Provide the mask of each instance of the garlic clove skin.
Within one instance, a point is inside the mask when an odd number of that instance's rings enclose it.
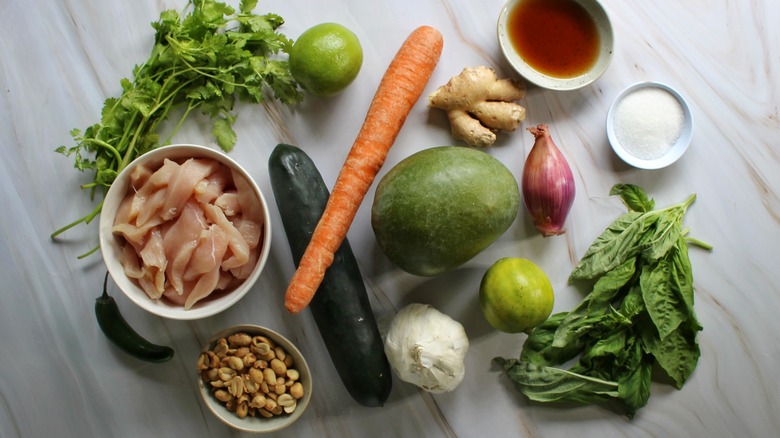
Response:
[[[414,303],[406,306],[397,314],[391,323],[385,342],[385,351],[391,366],[401,380],[414,384],[428,392],[437,393],[452,391],[462,382],[465,374],[464,360],[469,346],[468,338],[462,325],[429,305]]]
[[[572,171],[566,159],[552,140],[547,124],[540,124],[536,127],[527,128],[535,138],[535,142],[525,162],[522,178],[522,190],[525,204],[535,226],[542,235],[546,237],[565,233],[564,224],[574,201],[576,191]]]

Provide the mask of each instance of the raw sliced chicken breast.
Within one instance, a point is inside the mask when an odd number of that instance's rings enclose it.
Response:
[[[166,159],[158,169],[142,166],[133,169],[128,193],[119,206],[112,230],[116,236],[124,241],[121,261],[126,275],[135,280],[151,299],[164,298],[172,304],[191,308],[217,290],[230,291],[253,271],[259,257],[258,248],[263,239],[261,210],[255,193],[250,184],[230,168],[210,159],[197,158],[177,161]]]

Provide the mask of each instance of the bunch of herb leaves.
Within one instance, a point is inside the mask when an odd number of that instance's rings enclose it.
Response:
[[[95,173],[93,181],[82,186],[93,200],[96,195],[103,196],[118,174],[137,157],[158,146],[168,144],[190,113],[196,110],[209,117],[212,122],[211,132],[220,148],[229,152],[236,143],[234,104],[238,101],[256,103],[262,102],[267,94],[288,105],[302,101],[303,94],[290,72],[287,61],[278,55],[290,52],[293,42],[277,30],[285,21],[276,14],[253,14],[258,0],[241,0],[238,10],[224,3],[214,0],[191,0],[183,11],[165,10],[152,26],[155,31],[154,44],[148,60],[133,68],[133,80],[121,79],[122,96],[105,99],[100,122],[83,130],[75,129],[70,132],[76,144],[70,147],[61,146],[55,151],[75,159],[74,168]],[[182,108],[181,115],[167,140],[160,141],[161,125],[175,108]],[[81,223],[89,223],[101,213],[102,198],[96,207],[85,216],[55,231],[52,238]],[[95,248],[83,257],[99,249]]]
[[[589,404],[617,400],[630,418],[649,401],[652,370],[657,365],[665,372],[677,388],[682,388],[695,369],[700,353],[696,337],[702,328],[695,315],[692,267],[688,255],[688,244],[692,243],[707,249],[712,248],[703,242],[687,237],[688,231],[683,225],[683,216],[695,199],[695,194],[681,203],[655,211],[655,204],[639,186],[618,183],[609,193],[620,196],[629,211],[613,221],[591,245],[571,274],[570,281],[587,283],[591,290],[578,305],[568,312],[557,313],[532,331],[524,344],[519,359],[495,358],[522,392],[531,400],[543,402],[568,402]]]

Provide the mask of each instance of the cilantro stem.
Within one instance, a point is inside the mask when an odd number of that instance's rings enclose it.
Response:
[[[172,138],[179,130],[183,124],[189,113],[200,104],[191,102],[190,102],[187,107],[184,113],[176,125],[173,129],[169,137],[165,141],[165,143],[169,143]]]
[[[121,161],[122,157],[118,150],[110,144],[104,141],[94,138],[86,138],[82,141],[93,143],[102,147],[110,152],[115,157],[117,161]]]
[[[81,254],[82,255],[77,256],[77,259],[83,259],[96,252],[100,249],[100,245],[97,245],[85,253]]]
[[[104,200],[101,200],[95,208],[88,214],[66,225],[55,231],[51,234],[51,238],[54,239],[60,234],[82,223],[88,224],[97,216],[99,215],[103,205]]]

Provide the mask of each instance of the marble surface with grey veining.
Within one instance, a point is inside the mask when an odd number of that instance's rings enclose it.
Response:
[[[436,278],[418,278],[395,269],[378,249],[370,225],[371,190],[349,232],[377,317],[383,324],[406,302],[428,302],[464,324],[471,343],[464,382],[452,393],[431,395],[397,379],[385,407],[365,408],[352,401],[340,382],[309,313],[291,315],[282,310],[283,291],[294,269],[276,208],[271,208],[274,245],[266,269],[252,291],[236,305],[219,315],[195,322],[163,320],[146,313],[113,289],[125,317],[146,337],[175,348],[176,358],[162,365],[144,363],[127,356],[108,343],[95,322],[93,308],[105,270],[99,254],[79,261],[76,256],[97,243],[96,223],[71,230],[55,242],[48,234],[93,207],[79,185],[90,178],[73,170],[71,160],[54,153],[56,146],[72,144],[68,131],[98,122],[103,99],[120,94],[119,80],[146,58],[154,35],[150,25],[164,9],[182,9],[183,0],[93,1],[77,0],[0,1],[0,284],[0,437],[112,437],[167,436],[216,437],[240,435],[216,420],[198,399],[193,365],[201,344],[215,332],[236,322],[267,325],[292,338],[307,356],[315,376],[313,401],[299,422],[277,436],[382,437],[771,437],[780,435],[780,287],[777,280],[780,252],[780,3],[770,0],[713,0],[633,2],[602,0],[615,29],[616,45],[611,67],[596,83],[578,91],[552,92],[530,87],[522,103],[529,111],[523,127],[549,122],[553,137],[571,162],[578,190],[565,236],[543,239],[535,232],[525,211],[499,240],[460,269]],[[556,291],[555,311],[567,310],[580,300],[582,292],[566,283],[568,273],[598,233],[623,209],[607,192],[617,182],[640,184],[662,206],[699,194],[684,220],[695,236],[714,245],[712,253],[692,248],[697,313],[704,328],[698,338],[702,352],[696,372],[682,390],[654,383],[649,403],[632,421],[603,406],[553,407],[529,403],[489,361],[495,356],[517,356],[526,336],[498,333],[484,321],[476,301],[482,272],[500,256],[530,257],[548,273]],[[278,142],[295,143],[312,156],[330,186],[353,140],[384,70],[406,34],[423,23],[440,29],[445,39],[444,53],[425,91],[429,93],[468,65],[490,65],[506,76],[513,74],[500,55],[494,26],[503,1],[399,0],[390,2],[289,0],[260,2],[256,10],[278,13],[287,20],[281,31],[293,38],[314,24],[333,20],[356,32],[364,48],[364,65],[357,79],[345,92],[331,99],[310,98],[292,109],[274,102],[236,107],[238,143],[231,155],[249,170],[271,201],[272,196],[266,169],[270,152]],[[668,83],[688,98],[696,122],[690,150],[675,164],[659,171],[637,170],[624,165],[608,147],[604,121],[612,98],[624,87],[644,79]],[[422,98],[412,111],[381,173],[420,148],[453,143],[444,113],[429,110]],[[487,152],[501,160],[519,179],[525,156],[534,142],[527,132],[506,134]],[[194,118],[175,136],[174,141],[215,146],[204,122]]]

